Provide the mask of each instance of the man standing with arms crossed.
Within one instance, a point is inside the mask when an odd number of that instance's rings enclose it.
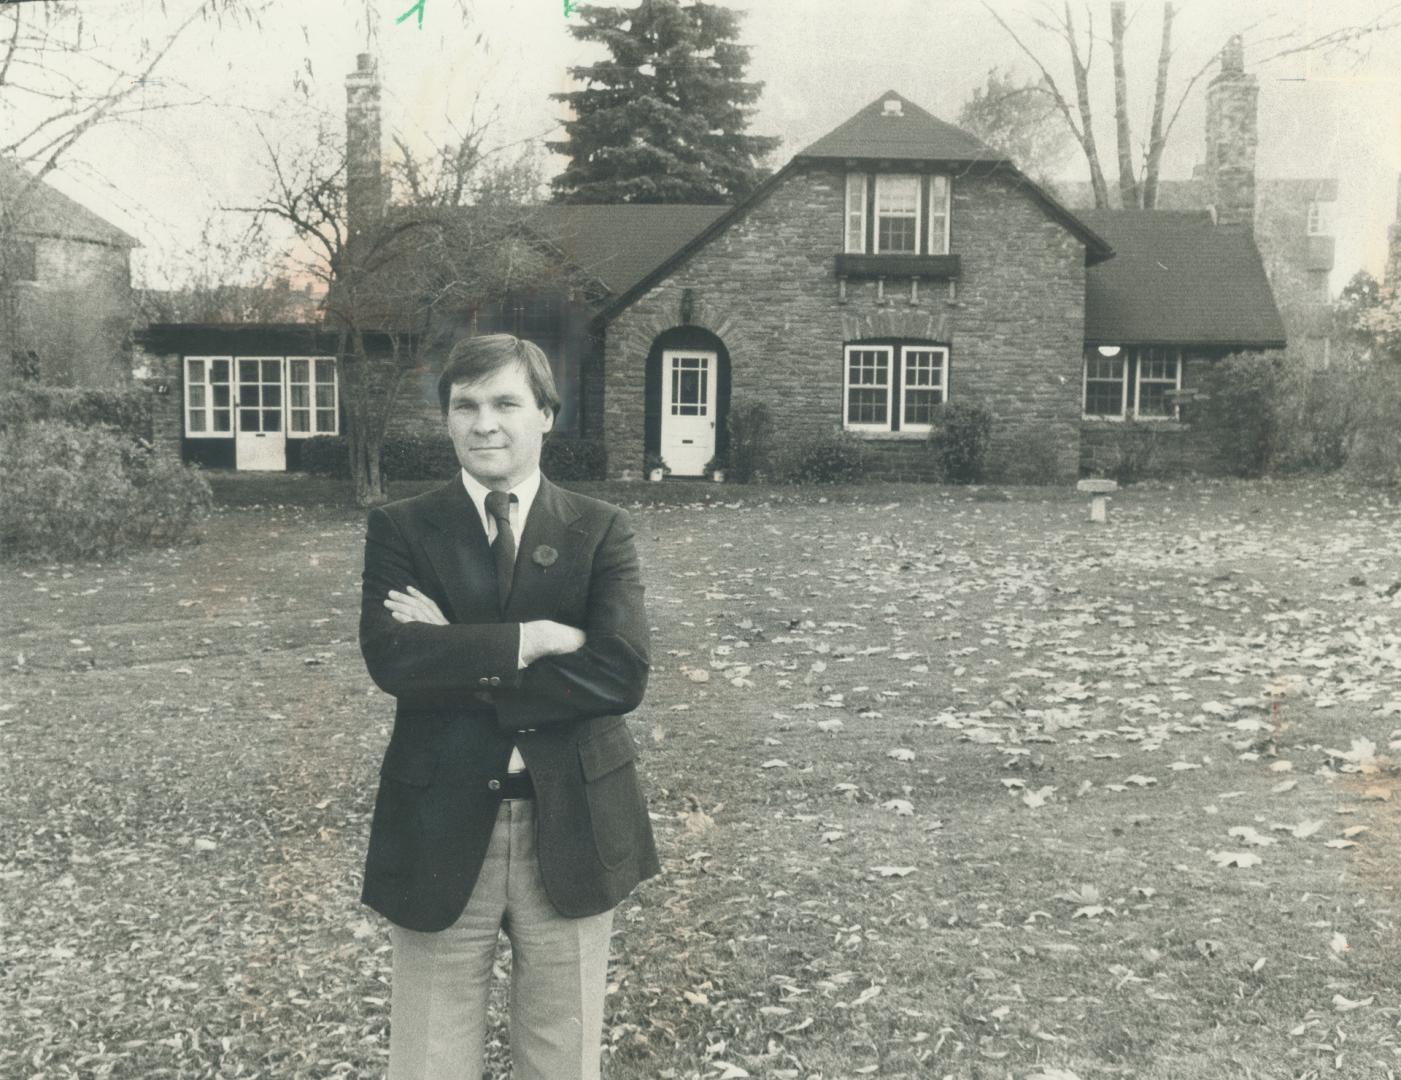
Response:
[[[547,360],[536,345],[502,334],[462,340],[453,348],[439,383],[439,399],[462,471],[448,485],[369,511],[359,638],[373,682],[397,699],[394,729],[384,758],[372,821],[362,900],[394,923],[389,1080],[475,1080],[482,1075],[486,1012],[499,928],[511,943],[510,1034],[513,1080],[585,1080],[600,1076],[601,1032],[612,909],[640,882],[660,869],[634,761],[637,751],[623,716],[642,700],[650,666],[643,589],[628,516],[616,506],[559,489],[538,471],[543,440],[560,405]]]

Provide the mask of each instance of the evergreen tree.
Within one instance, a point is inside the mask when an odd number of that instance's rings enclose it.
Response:
[[[576,39],[604,44],[612,58],[569,71],[585,88],[551,96],[570,105],[573,117],[565,122],[567,141],[549,143],[549,148],[570,158],[568,166],[551,183],[558,201],[585,203],[726,203],[745,196],[768,174],[761,162],[780,140],[745,133],[763,84],[743,80],[750,50],[736,42],[740,15],[719,4],[676,0],[642,0],[636,7],[620,9],[591,4],[575,9],[582,22],[570,28]]]

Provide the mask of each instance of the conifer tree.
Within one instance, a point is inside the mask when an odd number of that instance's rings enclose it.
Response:
[[[633,8],[614,8],[591,4],[574,9],[581,21],[570,29],[575,38],[605,45],[611,58],[569,70],[584,88],[551,96],[569,105],[573,116],[564,123],[568,140],[548,143],[549,148],[570,158],[568,166],[551,181],[556,200],[568,203],[728,203],[743,197],[768,174],[762,160],[778,145],[778,138],[750,135],[746,129],[763,84],[744,80],[750,50],[737,42],[739,14],[719,4],[676,0],[643,0]]]

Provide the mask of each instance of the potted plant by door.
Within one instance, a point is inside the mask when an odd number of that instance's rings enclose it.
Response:
[[[721,483],[725,482],[726,458],[724,454],[717,453],[704,466],[704,475],[716,482]]]
[[[650,452],[645,455],[644,470],[650,482],[660,482],[671,472],[670,468],[658,453]]]

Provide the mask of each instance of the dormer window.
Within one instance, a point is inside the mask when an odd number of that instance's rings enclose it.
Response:
[[[949,253],[950,231],[951,179],[944,174],[850,172],[847,176],[844,251],[849,254],[944,255]]]

